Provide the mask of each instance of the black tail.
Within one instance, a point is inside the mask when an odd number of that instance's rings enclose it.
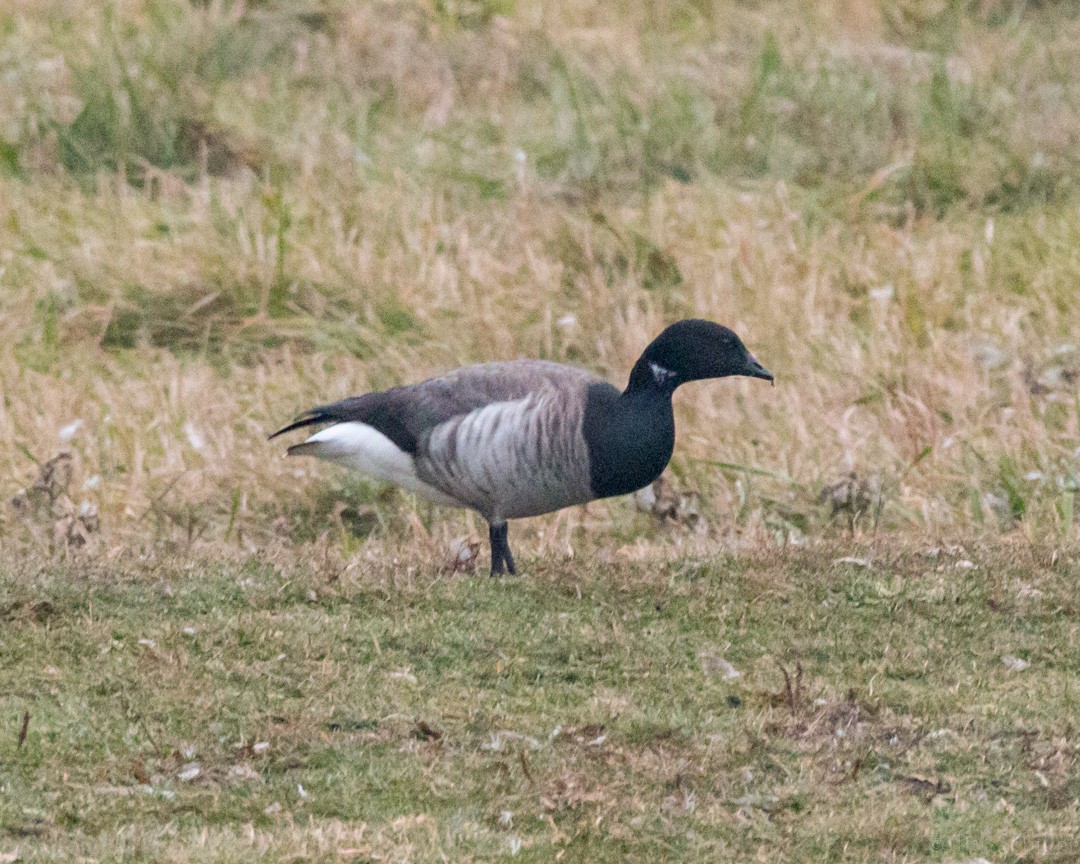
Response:
[[[287,433],[298,429],[321,424],[331,422],[334,418],[323,411],[322,408],[315,408],[298,417],[294,422],[280,429],[268,436],[268,441]]]
[[[295,421],[269,436],[268,441],[294,430],[311,426],[355,420],[368,423],[367,415],[382,404],[385,397],[383,393],[373,393],[362,396],[348,398],[338,402],[317,406],[299,415]]]
[[[269,440],[297,429],[318,425],[356,421],[369,425],[385,435],[405,452],[415,454],[417,450],[417,439],[389,402],[387,392],[375,392],[312,408],[299,416],[295,421],[270,435]]]

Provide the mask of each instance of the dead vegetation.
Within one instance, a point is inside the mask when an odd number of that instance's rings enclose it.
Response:
[[[19,489],[10,504],[33,535],[53,551],[63,552],[85,546],[100,527],[96,505],[85,499],[76,507],[69,494],[73,476],[72,455],[68,452],[62,452],[40,465],[37,477],[29,489]]]
[[[635,518],[627,502],[597,505],[574,523],[537,522],[536,552],[565,554],[581,521],[638,544],[700,549],[882,531],[944,536],[1020,531],[1027,537],[1075,538],[1076,446],[1075,254],[1076,20],[1063,4],[908,4],[896,15],[868,2],[717,10],[547,4],[537,18],[502,4],[235,4],[150,0],[132,4],[17,5],[3,12],[0,91],[10,108],[0,129],[0,284],[5,298],[0,347],[0,465],[11,499],[33,468],[65,450],[95,487],[68,496],[96,507],[101,526],[89,530],[70,512],[71,538],[34,540],[69,549],[100,530],[105,548],[154,540],[173,546],[250,548],[281,534],[309,542],[329,530],[349,547],[398,541],[408,498],[355,488],[335,474],[284,460],[264,435],[308,404],[494,357],[539,356],[585,365],[619,382],[642,345],[668,320],[696,314],[732,323],[779,375],[777,390],[762,395],[737,382],[689,388],[678,397],[680,440],[667,493],[647,504],[661,520]],[[411,538],[441,564],[453,539],[476,532],[470,519],[418,511]],[[0,543],[15,551],[28,537],[9,511]]]

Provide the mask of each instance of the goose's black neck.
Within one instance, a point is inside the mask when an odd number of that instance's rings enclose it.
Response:
[[[674,418],[671,398],[675,387],[674,381],[655,374],[646,366],[647,378],[637,373],[641,360],[632,373],[630,384],[622,394],[608,384],[593,384],[588,388],[583,426],[583,432],[589,453],[591,489],[597,498],[626,494],[646,486],[659,476],[670,460],[675,445]]]

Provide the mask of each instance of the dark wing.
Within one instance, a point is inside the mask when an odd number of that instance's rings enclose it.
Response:
[[[426,433],[448,420],[494,403],[520,399],[551,386],[563,386],[580,382],[581,388],[600,379],[580,369],[546,361],[525,360],[492,363],[470,366],[419,383],[353,397],[309,410],[291,424],[274,433],[271,438],[308,426],[347,422],[360,422],[371,426],[386,436],[405,452],[415,455]]]

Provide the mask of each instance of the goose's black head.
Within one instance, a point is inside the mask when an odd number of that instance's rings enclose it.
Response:
[[[731,330],[718,324],[700,319],[686,319],[670,325],[648,346],[632,370],[628,390],[635,391],[660,387],[665,390],[673,390],[681,384],[691,381],[732,376],[748,376],[773,381],[773,377],[747,349],[739,337]]]

